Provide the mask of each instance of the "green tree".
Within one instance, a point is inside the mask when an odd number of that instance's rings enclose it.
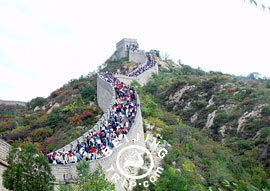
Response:
[[[92,172],[90,171],[90,167],[89,162],[88,162],[84,160],[82,161],[76,165],[77,174],[78,176],[79,177],[74,180],[78,183],[76,185],[72,185],[67,188],[68,191],[114,191],[115,189],[115,185],[106,179],[106,177],[104,173],[100,164],[98,164],[98,167]],[[63,189],[59,191],[64,191],[64,189]]]
[[[57,108],[58,109],[54,109],[50,114],[48,117],[48,125],[53,128],[55,128],[58,124],[61,119],[60,115],[59,114],[59,109]]]
[[[29,108],[35,108],[37,106],[42,106],[46,101],[46,99],[42,97],[37,97],[33,99],[30,101],[31,102],[27,104],[31,107]]]
[[[81,90],[81,95],[83,99],[87,99],[88,98],[92,95],[95,95],[96,93],[95,89],[92,87],[88,85],[85,85]]]
[[[254,79],[252,80],[260,78],[261,74],[257,72],[253,72],[247,75],[249,76],[246,76],[250,79]]]
[[[265,86],[268,90],[270,87],[270,80],[267,80],[266,82],[266,86]]]
[[[15,142],[12,148],[9,152],[7,159],[8,165],[7,169],[3,172],[3,183],[4,187],[10,190],[15,191],[49,191],[53,190],[53,186],[50,182],[55,180],[55,179],[51,172],[51,168],[48,162],[43,154],[38,154],[38,149],[30,142],[25,143],[22,150],[19,146],[19,142]]]

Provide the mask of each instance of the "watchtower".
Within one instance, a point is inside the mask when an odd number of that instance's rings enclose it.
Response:
[[[146,58],[145,51],[143,50],[139,50],[139,45],[137,41],[137,39],[124,38],[116,44],[116,54],[115,54],[117,58],[119,58],[128,57],[128,61],[133,62],[140,64],[144,64],[145,63],[147,59]]]
[[[129,51],[131,50],[135,50],[139,49],[139,45],[137,41],[137,39],[136,39],[125,38],[123,39],[116,44],[116,48],[117,56],[118,58],[127,57],[129,56]]]

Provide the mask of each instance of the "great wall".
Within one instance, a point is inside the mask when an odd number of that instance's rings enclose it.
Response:
[[[116,165],[116,159],[119,152],[125,147],[132,145],[137,145],[145,147],[143,127],[142,124],[142,119],[140,107],[138,107],[137,113],[133,124],[125,138],[121,139],[121,145],[113,150],[111,155],[107,157],[95,160],[90,160],[90,168],[95,169],[99,163],[105,172],[107,179],[112,181],[112,182],[116,183],[116,191],[120,191],[124,190],[123,185],[123,181],[117,181],[115,176],[121,175]],[[104,114],[95,125],[92,129],[98,130],[105,119],[108,119],[108,116],[112,109],[112,106],[115,100],[115,94],[114,87],[101,78],[101,76],[97,73],[97,100],[100,108],[103,110]],[[117,58],[128,57],[130,61],[135,62],[142,65],[146,63],[146,59],[145,52],[141,50],[134,50],[130,51],[128,48],[132,45],[138,46],[136,39],[122,39],[116,46],[117,50],[116,55]],[[51,164],[52,172],[56,179],[56,188],[59,181],[64,183],[72,177],[76,176],[76,163],[70,163],[72,164],[61,165]],[[152,75],[154,73],[158,74],[158,64],[154,64],[156,65],[147,70],[136,77],[131,77],[118,74],[114,76],[121,81],[129,85],[133,80],[137,80],[140,85],[145,85]],[[0,139],[0,191],[4,191],[5,190],[2,184],[2,174],[4,170],[7,166],[6,158],[7,154],[11,147],[10,145],[3,140]],[[86,135],[87,136],[89,132],[85,132],[82,136],[60,149],[57,151],[69,151],[72,143],[72,145],[76,145],[78,141],[82,141]],[[137,94],[137,104],[140,105],[139,97]],[[124,180],[124,177],[118,177],[117,180]],[[107,169],[111,169],[113,167],[114,171],[107,171]]]
[[[26,106],[26,102],[18,101],[14,101],[4,100],[0,100],[0,104],[9,105],[15,105]]]

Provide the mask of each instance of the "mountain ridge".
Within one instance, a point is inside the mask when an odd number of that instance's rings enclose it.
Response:
[[[0,104],[11,105],[17,105],[26,106],[26,104],[27,102],[22,101],[8,100],[0,100]]]

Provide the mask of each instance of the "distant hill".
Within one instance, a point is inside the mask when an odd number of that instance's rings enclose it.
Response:
[[[18,101],[3,100],[0,100],[0,104],[9,105],[17,105],[26,106],[26,102]]]

